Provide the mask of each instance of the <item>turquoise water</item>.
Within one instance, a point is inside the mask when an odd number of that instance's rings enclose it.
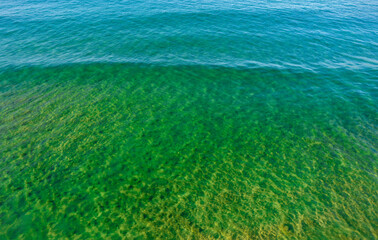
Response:
[[[377,163],[378,83],[378,4],[374,1],[220,1],[59,1],[12,1],[0,1],[0,239],[376,239],[378,235]]]

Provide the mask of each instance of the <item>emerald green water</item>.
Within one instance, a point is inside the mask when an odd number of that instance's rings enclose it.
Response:
[[[347,90],[358,80],[365,86],[369,85],[374,72],[356,74],[349,71],[335,70],[322,73],[280,71],[269,69],[240,69],[217,67],[172,66],[168,67],[126,64],[88,64],[44,68],[32,67],[3,72],[0,76],[1,152],[1,235],[8,239],[73,238],[85,239],[152,238],[174,239],[181,238],[264,238],[375,238],[377,221],[376,143],[376,100],[356,90]]]
[[[322,0],[294,1],[188,0],[82,1],[0,0],[0,239],[293,239],[378,239],[378,127],[378,4],[374,1]]]

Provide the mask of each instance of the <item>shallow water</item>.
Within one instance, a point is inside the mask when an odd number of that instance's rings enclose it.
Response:
[[[0,238],[11,239],[72,238],[85,239],[181,239],[278,239],[343,239],[377,239],[377,105],[377,6],[372,3],[339,1],[295,2],[183,1],[83,2],[73,1],[43,3],[39,1],[0,2]]]

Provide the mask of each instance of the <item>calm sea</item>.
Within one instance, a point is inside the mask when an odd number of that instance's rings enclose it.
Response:
[[[323,0],[297,1],[182,0],[82,1],[0,0],[0,239],[373,239],[378,237],[378,1]]]

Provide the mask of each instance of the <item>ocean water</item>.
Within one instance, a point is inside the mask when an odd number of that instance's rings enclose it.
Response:
[[[378,23],[378,1],[330,1],[246,1],[206,0],[80,1],[0,0],[0,239],[378,239],[378,233]]]

